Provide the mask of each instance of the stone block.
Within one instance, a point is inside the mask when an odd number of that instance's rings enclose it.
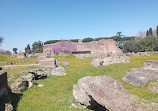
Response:
[[[52,67],[56,67],[57,63],[56,64],[56,59],[52,58],[46,58],[48,59],[40,60],[39,63],[40,66]]]
[[[158,68],[158,60],[146,60],[144,63],[143,68]]]
[[[7,94],[8,92],[8,87],[7,76],[7,72],[5,72],[1,70],[0,73],[0,97],[2,97],[2,96]]]

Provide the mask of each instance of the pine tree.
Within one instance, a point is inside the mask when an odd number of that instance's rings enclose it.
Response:
[[[153,32],[151,27],[149,30],[149,36],[153,36]]]
[[[149,31],[147,29],[146,34],[146,36],[149,36]]]

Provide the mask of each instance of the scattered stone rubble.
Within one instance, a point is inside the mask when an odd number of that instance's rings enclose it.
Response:
[[[144,62],[144,66],[142,68],[134,69],[127,73],[127,74],[124,78],[123,76],[123,80],[133,85],[139,86],[143,86],[145,85],[150,81],[156,79],[158,79],[158,61],[152,60],[148,60]]]
[[[88,76],[78,80],[77,84],[73,85],[73,95],[77,103],[79,103],[85,106],[90,109],[92,109],[98,111],[108,111],[106,110],[113,111],[134,111],[134,108],[131,106],[130,95],[123,87],[123,86],[120,82],[115,80],[108,76],[100,76],[92,77]]]
[[[69,66],[69,64],[66,60],[63,64],[65,67],[68,66]]]
[[[66,71],[65,70],[63,67],[59,66],[59,67],[52,69],[51,72],[52,75],[61,76],[65,76],[66,75]]]
[[[45,79],[46,78],[51,75],[61,76],[66,75],[66,72],[64,68],[60,66],[61,67],[53,68],[54,69],[48,68],[39,68],[25,71],[27,74],[23,76],[18,78],[19,79],[14,80],[16,81],[10,85],[11,90],[14,92],[22,92],[33,86],[33,85],[32,81],[35,80]]]
[[[103,58],[97,58],[93,59],[93,62],[92,60],[91,65],[96,66],[94,67],[99,67],[112,64],[115,63],[129,63],[130,62],[130,58],[126,56],[113,56],[109,57],[106,57],[102,59]]]
[[[7,72],[3,71],[1,66],[0,69],[0,111],[12,111],[13,109],[13,107],[8,97],[7,96],[7,95],[9,91],[8,83],[7,78]]]

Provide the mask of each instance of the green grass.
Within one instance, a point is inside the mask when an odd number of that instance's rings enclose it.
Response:
[[[8,80],[8,84],[10,84],[14,82],[18,77],[23,76],[27,74],[25,71],[28,70],[33,69],[38,67],[24,67],[26,68],[22,68],[10,69],[5,69],[3,70],[7,71]]]
[[[37,57],[36,59],[32,59],[24,63],[18,65],[25,65],[32,64],[36,64],[39,60]]]
[[[12,58],[3,54],[0,54],[0,65],[6,65],[7,61],[8,62],[19,60],[21,59],[19,58]],[[21,65],[34,64],[38,62],[40,60],[38,58],[29,60],[28,61],[21,64],[17,64],[17,65]]]
[[[32,88],[29,89],[23,93],[23,95],[20,100],[17,109],[19,111],[85,111],[88,109],[79,109],[71,108],[70,110],[71,103],[75,103],[72,93],[73,88],[73,84],[76,84],[78,80],[82,77],[89,76],[95,76],[108,75],[117,80],[123,83],[124,88],[129,92],[136,95],[140,97],[151,101],[158,102],[158,95],[157,93],[153,93],[147,90],[147,85],[142,87],[139,87],[131,85],[123,81],[122,80],[122,79],[126,74],[129,71],[136,68],[142,67],[144,60],[150,60],[148,59],[158,60],[158,55],[150,55],[152,56],[131,57],[131,63],[123,63],[113,64],[108,66],[100,67],[97,68],[90,65],[91,62],[93,58],[83,58],[83,59],[72,57],[65,57],[65,59],[64,60],[61,56],[59,60],[60,64],[63,64],[64,61],[68,61],[70,65],[71,66],[65,67],[67,74],[67,75],[62,77],[52,76],[44,80],[36,81],[36,83],[45,85],[41,88],[37,87],[37,85]]]
[[[12,58],[3,54],[0,54],[0,65],[6,65],[6,62],[9,62],[15,60],[19,60],[16,58]]]

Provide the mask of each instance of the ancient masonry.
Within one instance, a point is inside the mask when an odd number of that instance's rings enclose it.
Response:
[[[7,72],[5,72],[1,69],[3,68],[0,68],[0,97],[7,94],[8,92],[8,87],[7,76]]]
[[[82,53],[87,53],[100,55],[107,54],[122,54],[122,53],[121,49],[118,48],[115,44],[115,43],[113,39],[109,39],[107,40],[102,40],[89,42],[83,43],[82,40],[79,40],[77,44],[76,42],[77,50],[73,53],[79,53],[77,52],[81,53],[84,52]],[[50,56],[48,55],[54,56],[54,53],[52,51],[52,44],[47,44],[49,45],[45,45],[43,49],[43,52],[45,56]]]

